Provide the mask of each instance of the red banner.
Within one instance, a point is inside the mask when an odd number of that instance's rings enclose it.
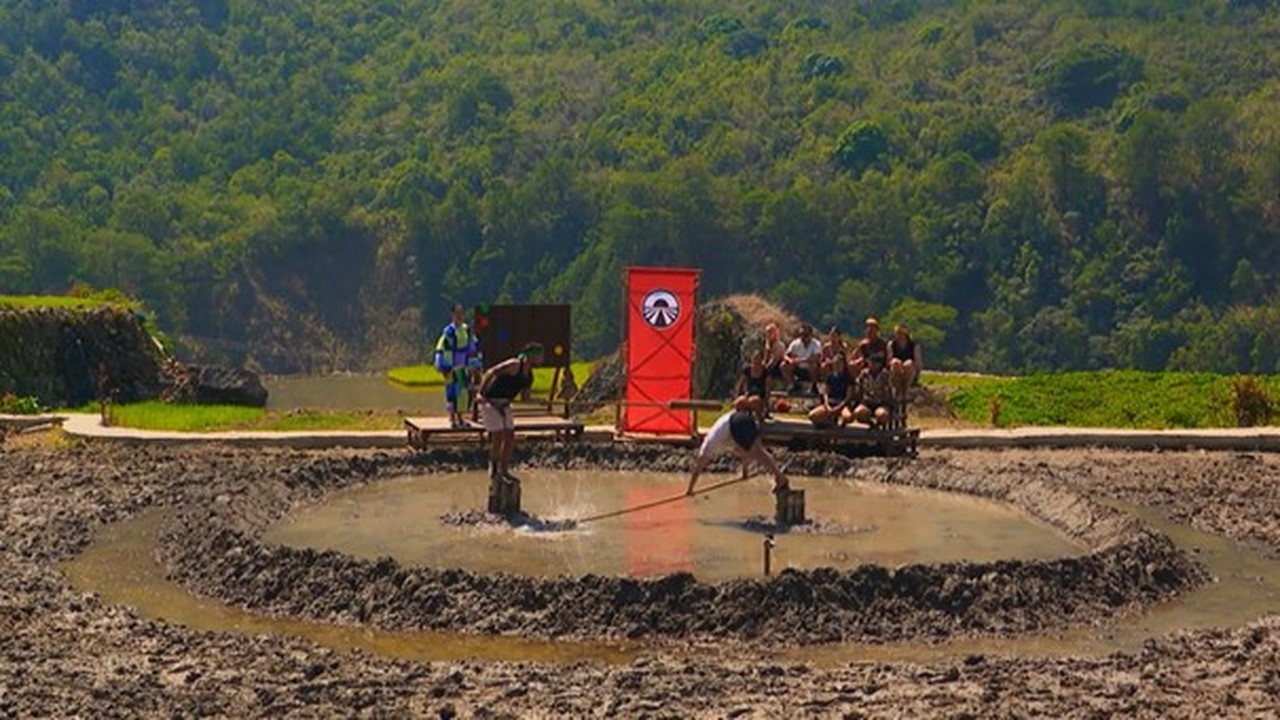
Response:
[[[674,411],[664,406],[671,400],[690,398],[692,389],[693,350],[698,270],[663,268],[628,268],[626,323],[626,400],[621,429],[626,432],[693,435],[692,414],[689,410]]]

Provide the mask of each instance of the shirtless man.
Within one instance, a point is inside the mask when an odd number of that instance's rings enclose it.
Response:
[[[789,482],[772,456],[764,447],[760,439],[760,432],[756,417],[761,408],[761,401],[755,397],[738,396],[735,400],[731,411],[721,416],[713,425],[704,439],[697,456],[686,494],[692,495],[700,475],[717,455],[733,452],[742,462],[743,479],[749,478],[749,466],[753,460],[764,466],[774,477],[773,492],[777,493],[789,488]]]

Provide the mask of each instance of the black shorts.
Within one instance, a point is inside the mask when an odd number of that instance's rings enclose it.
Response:
[[[730,434],[735,444],[744,450],[748,450],[753,447],[759,438],[760,432],[759,427],[752,413],[748,411],[735,411],[730,418],[729,425]]]
[[[767,377],[774,379],[782,378],[783,376],[780,362],[774,362],[766,367]]]
[[[809,367],[806,365],[799,365],[794,368],[794,380],[801,382],[815,382]]]

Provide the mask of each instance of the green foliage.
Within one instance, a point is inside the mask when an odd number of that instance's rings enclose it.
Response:
[[[713,14],[701,21],[698,26],[700,33],[707,38],[719,35],[731,35],[743,31],[745,26],[742,20],[736,17],[724,14]]]
[[[29,396],[20,396],[10,393],[0,394],[0,414],[34,415],[45,411],[44,407],[37,398]]]
[[[1252,376],[1241,376],[1233,379],[1231,405],[1238,427],[1250,427],[1269,424],[1275,413],[1274,401],[1263,382]]]
[[[860,120],[851,124],[842,132],[837,140],[834,155],[836,164],[857,177],[877,163],[889,149],[888,136],[880,124],[873,120]]]
[[[945,350],[948,346],[948,335],[955,330],[959,311],[949,306],[906,298],[893,306],[887,316],[888,322],[885,327],[888,331],[898,324],[908,325],[912,339],[931,351],[942,350],[941,356],[946,357]]]
[[[274,432],[292,432],[345,430],[352,431],[400,430],[403,426],[403,418],[393,413],[364,411],[299,410],[285,411],[269,411],[239,406],[176,404],[154,401],[110,406],[109,423],[114,426],[158,431],[185,432],[267,431]]]
[[[811,322],[843,324],[914,301],[955,310],[944,334],[929,340],[930,364],[1006,372],[1117,367],[1277,373],[1280,326],[1274,282],[1280,275],[1280,89],[1275,78],[1280,12],[1274,3],[1197,0],[981,1],[885,0],[779,2],[479,3],[450,0],[282,2],[11,2],[0,15],[0,293],[63,295],[75,282],[114,288],[145,303],[148,319],[234,362],[253,362],[278,372],[370,363],[421,344],[454,301],[566,302],[574,304],[574,348],[592,357],[611,351],[619,341],[620,272],[630,264],[701,266],[703,298],[742,292],[768,293]]]
[[[837,57],[824,53],[814,52],[805,57],[801,69],[805,78],[809,79],[827,77],[843,73],[845,68],[844,63]]]
[[[985,425],[990,419],[994,402],[999,406],[999,423],[1003,426],[1051,426],[1149,428],[1153,429],[1227,427],[1238,424],[1232,398],[1240,380],[1228,376],[1202,373],[1152,373],[1132,371],[1105,371],[1033,375],[1013,378],[993,377],[971,378],[949,396],[948,405],[960,418]],[[1255,382],[1253,398],[1275,392],[1280,386],[1280,377],[1272,376]],[[929,379],[935,385],[952,382],[952,377]]]
[[[116,304],[115,300],[93,297],[57,296],[0,296],[0,309],[7,308],[65,308],[74,309],[98,307],[104,305]]]
[[[927,45],[933,45],[938,43],[944,36],[946,29],[945,25],[939,21],[935,20],[931,20],[920,27],[916,33],[916,38],[917,42]]]
[[[1038,91],[1061,112],[1068,115],[1077,114],[1092,108],[1110,106],[1121,90],[1142,78],[1142,63],[1136,56],[1123,48],[1102,42],[1090,42],[1070,47],[1050,55],[1035,68],[1033,82]]]

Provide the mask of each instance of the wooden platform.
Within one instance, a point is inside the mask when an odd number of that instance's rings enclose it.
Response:
[[[850,451],[861,450],[871,453],[890,456],[917,454],[920,429],[854,426],[819,428],[806,421],[796,420],[769,420],[761,426],[761,439],[766,443],[784,445],[792,449],[821,449],[839,451]]]
[[[917,455],[920,432],[919,428],[909,428],[903,423],[892,423],[886,426],[869,427],[860,425],[820,428],[805,419],[775,419],[765,421],[761,427],[761,438],[764,443],[784,445],[791,449],[818,449],[849,452],[861,451],[870,454],[890,456],[909,455]]]
[[[424,450],[431,439],[446,442],[482,440],[487,432],[478,421],[468,420],[464,428],[452,428],[447,417],[405,418],[404,423],[410,447]],[[574,420],[548,415],[514,415],[514,422],[517,435],[545,436],[564,440],[581,438],[585,425]]]

